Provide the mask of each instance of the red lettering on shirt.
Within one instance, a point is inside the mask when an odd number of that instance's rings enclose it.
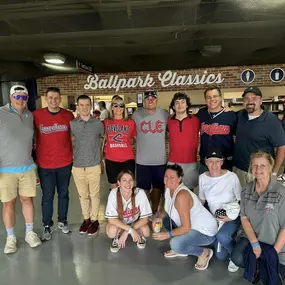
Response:
[[[151,121],[143,121],[140,125],[140,130],[145,134],[149,132],[154,133],[162,133],[164,131],[163,128],[163,122],[159,120],[154,123]]]
[[[209,125],[204,123],[202,123],[201,126],[201,136],[204,132],[205,133],[211,136],[214,135],[226,135],[230,134],[230,126],[228,125],[219,125],[218,123],[210,124]]]

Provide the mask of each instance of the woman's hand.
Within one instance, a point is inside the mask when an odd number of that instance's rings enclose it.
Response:
[[[132,237],[134,242],[141,242],[141,238],[138,232],[134,229],[133,229],[130,234],[131,234]]]
[[[125,248],[125,243],[127,239],[128,235],[128,231],[124,231],[119,240],[118,243],[119,248]]]
[[[157,240],[162,241],[168,239],[169,239],[169,235],[168,232],[161,232],[159,233],[153,233],[153,235],[152,235],[154,240]]]
[[[257,260],[261,255],[262,251],[262,250],[260,246],[256,246],[258,247],[254,247],[253,250],[253,251],[255,255]]]
[[[218,217],[217,220],[223,222],[227,222],[232,221],[229,217],[225,216],[221,217]]]

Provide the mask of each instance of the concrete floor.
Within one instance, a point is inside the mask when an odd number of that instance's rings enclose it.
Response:
[[[72,285],[99,285],[144,284],[172,284],[179,285],[188,284],[237,285],[250,284],[242,279],[242,270],[231,274],[227,270],[227,262],[218,261],[213,258],[208,269],[202,272],[195,270],[194,265],[196,258],[192,257],[168,260],[163,257],[163,252],[168,249],[168,242],[159,242],[149,239],[145,250],[139,250],[133,242],[129,241],[126,248],[113,255],[109,249],[110,241],[104,233],[104,224],[101,228],[100,234],[94,237],[82,236],[77,232],[82,220],[80,206],[75,186],[72,179],[70,186],[70,199],[69,222],[73,233],[65,235],[55,230],[52,240],[35,249],[31,249],[24,241],[24,222],[21,212],[20,204],[17,204],[17,221],[15,230],[18,240],[18,251],[14,255],[4,256],[3,251],[6,235],[2,220],[0,230],[0,285],[35,285],[61,285],[65,284]],[[102,178],[100,218],[103,221],[109,186],[104,175]],[[40,234],[42,230],[41,225],[40,195],[41,190],[39,186],[39,194],[35,201],[35,231]],[[56,214],[54,220],[56,221]]]

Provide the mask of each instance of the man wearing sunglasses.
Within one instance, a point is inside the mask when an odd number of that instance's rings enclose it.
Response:
[[[152,209],[153,213],[156,213],[158,209],[161,193],[164,189],[164,175],[166,167],[166,148],[165,143],[167,122],[169,115],[167,111],[157,107],[157,93],[154,91],[149,91],[144,93],[144,107],[135,112],[132,117],[136,124],[137,133],[136,152],[136,171],[137,187],[145,190],[148,196],[150,196],[150,190],[152,189],[151,195]]]
[[[33,117],[30,111],[27,110],[28,94],[26,87],[19,85],[14,85],[10,91],[11,104],[8,104],[0,108],[0,199],[3,204],[3,220],[7,233],[7,238],[4,250],[4,254],[10,254],[17,251],[17,241],[14,234],[15,216],[15,211],[16,199],[19,193],[23,213],[26,225],[26,230],[25,241],[32,247],[40,246],[41,242],[37,235],[33,230],[34,208],[33,203],[33,199],[36,195],[36,182],[35,165],[32,158],[33,134]]]

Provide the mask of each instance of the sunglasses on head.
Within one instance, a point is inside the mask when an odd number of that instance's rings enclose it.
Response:
[[[23,101],[27,101],[28,100],[28,96],[26,95],[13,95],[13,98],[18,101],[18,100],[22,99]]]
[[[113,104],[112,106],[116,108],[120,107],[118,108],[124,108],[125,105],[123,104]]]

